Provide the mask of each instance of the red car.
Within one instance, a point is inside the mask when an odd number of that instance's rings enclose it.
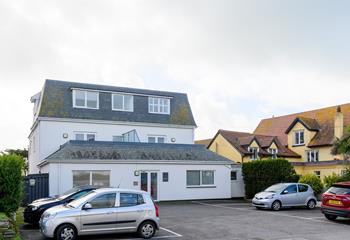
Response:
[[[338,217],[341,217],[350,218],[350,182],[340,182],[335,184],[334,184],[324,193],[322,197],[322,201],[321,210],[322,212],[328,220],[334,220]]]

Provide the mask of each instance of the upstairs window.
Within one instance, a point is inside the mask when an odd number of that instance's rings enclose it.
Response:
[[[170,114],[170,99],[164,98],[154,97],[150,97],[148,98],[149,106],[149,113],[166,114]]]
[[[77,90],[73,90],[73,107],[78,108],[83,108],[98,109],[99,107],[99,93],[97,92],[91,91]]]
[[[306,151],[307,159],[308,162],[318,162],[319,160],[319,151],[317,150],[308,150],[310,151]]]
[[[297,145],[304,145],[304,131],[302,130],[298,131],[296,131],[295,134],[295,140],[294,144]]]
[[[112,110],[119,111],[127,111],[132,112],[133,110],[133,96],[131,95],[116,94],[112,94]]]
[[[157,136],[151,135],[153,136],[148,136],[148,142],[151,143],[165,143],[165,136]]]
[[[252,160],[257,160],[258,158],[258,156],[259,148],[255,147],[248,147],[248,151],[251,153],[250,158]]]
[[[274,148],[270,148],[269,147],[268,152],[272,155],[271,158],[276,159],[277,157],[278,149]]]

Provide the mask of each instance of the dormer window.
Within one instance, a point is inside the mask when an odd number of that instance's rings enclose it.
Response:
[[[274,148],[269,148],[268,151],[272,156],[271,157],[272,159],[276,159],[277,157],[278,149]]]
[[[294,145],[304,145],[304,131],[302,130],[298,130],[300,131],[295,131],[295,140]]]
[[[77,90],[73,90],[73,107],[76,108],[81,108],[98,109],[99,107],[99,93],[94,91]]]
[[[170,99],[166,98],[154,97],[149,97],[148,99],[149,113],[164,114],[170,114]]]
[[[255,147],[248,147],[248,151],[251,153],[250,158],[250,160],[257,160],[258,158],[258,156],[259,148]]]
[[[112,110],[119,111],[127,111],[132,112],[133,110],[133,97],[132,95],[122,94],[112,94]]]

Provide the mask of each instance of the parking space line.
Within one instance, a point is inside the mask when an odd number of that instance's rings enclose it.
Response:
[[[182,237],[182,235],[170,230],[163,227],[161,227],[159,228],[172,234],[173,234],[178,237]]]
[[[174,238],[179,238],[184,237],[180,234],[163,227],[160,227],[160,229],[172,234],[173,235],[157,236],[156,236],[151,239],[157,239]],[[130,240],[143,239],[141,238],[122,238],[120,239],[120,237],[118,240]],[[116,240],[118,239],[114,239]]]
[[[324,220],[319,220],[316,218],[303,217],[299,216],[285,214],[280,212],[274,212],[262,211],[258,211],[254,209],[241,208],[225,206],[213,204],[204,203],[199,201],[192,201],[193,203],[206,206],[210,206],[220,208],[237,210],[242,211],[250,212],[255,211],[256,213],[271,214],[269,215],[288,217],[298,219],[306,220],[314,222],[320,222],[324,223],[335,224],[339,226],[339,224],[334,222]]]

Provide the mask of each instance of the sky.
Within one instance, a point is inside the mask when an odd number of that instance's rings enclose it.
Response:
[[[175,0],[143,0],[102,0],[78,0],[40,1],[0,0],[0,150],[11,148],[23,148],[28,146],[28,137],[33,118],[30,97],[40,91],[46,79],[51,79],[181,92],[187,93],[198,128],[195,132],[196,139],[211,138],[218,129],[241,131],[253,131],[260,119],[350,102],[350,26],[349,1],[295,0]]]

